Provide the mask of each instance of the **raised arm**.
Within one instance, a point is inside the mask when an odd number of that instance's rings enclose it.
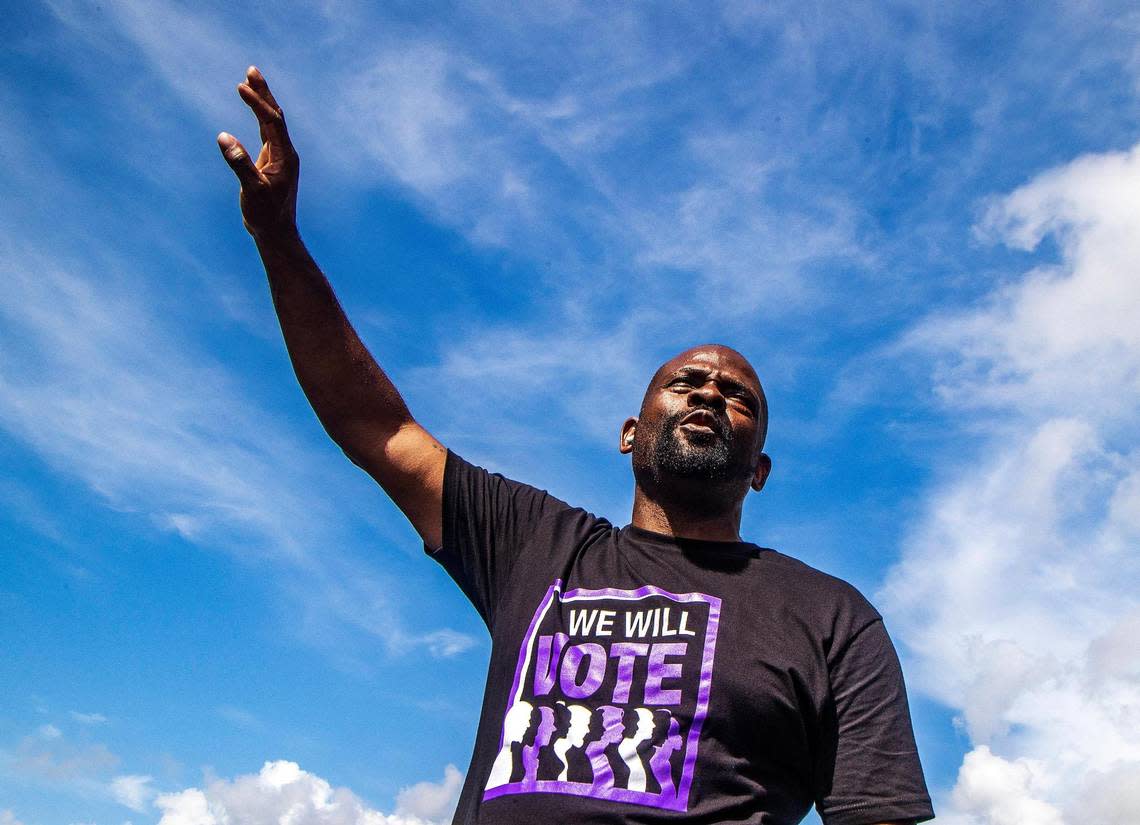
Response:
[[[237,92],[258,118],[262,144],[256,162],[236,138],[225,132],[218,135],[219,148],[241,183],[240,202],[245,227],[254,239],[266,270],[272,298],[297,379],[325,430],[352,461],[365,470],[380,484],[431,547],[442,544],[442,488],[446,450],[414,419],[400,394],[360,340],[341,307],[329,283],[303,245],[295,221],[299,160],[290,140],[282,112],[258,69],[251,66]]]

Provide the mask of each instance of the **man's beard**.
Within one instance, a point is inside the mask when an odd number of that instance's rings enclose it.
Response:
[[[678,427],[679,422],[694,410],[686,410],[664,419],[648,460],[643,462],[655,483],[661,483],[663,479],[669,477],[711,482],[736,480],[748,476],[751,471],[736,454],[733,432],[727,420],[709,409],[716,421],[712,432],[683,434]]]

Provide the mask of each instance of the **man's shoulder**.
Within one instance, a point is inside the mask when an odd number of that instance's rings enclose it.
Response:
[[[609,535],[617,531],[611,521],[584,508],[566,503],[560,499],[556,499],[560,506],[551,509],[546,516],[546,520],[554,530],[571,529]]]
[[[798,604],[814,612],[821,610],[830,614],[846,614],[856,621],[870,622],[881,618],[880,614],[858,588],[846,580],[817,568],[789,554],[765,547],[761,556],[776,584],[787,597],[790,603]]]
[[[790,579],[808,586],[858,594],[857,588],[845,579],[813,566],[789,552],[768,548],[762,548],[763,556],[773,568]]]
[[[496,471],[491,471],[469,464],[475,471],[484,473],[501,483],[514,502],[522,516],[533,520],[533,527],[545,526],[554,531],[570,530],[594,533],[610,532],[615,529],[609,520],[586,509],[568,502],[557,492],[553,492],[545,486],[520,480]]]
[[[447,455],[445,469],[445,483],[462,484],[484,487],[489,484],[491,489],[501,493],[513,500],[537,499],[542,501],[553,510],[579,510],[589,516],[588,512],[570,504],[544,486],[520,479],[528,477],[527,473],[505,473],[498,470],[491,470],[479,463],[467,459],[449,448]]]

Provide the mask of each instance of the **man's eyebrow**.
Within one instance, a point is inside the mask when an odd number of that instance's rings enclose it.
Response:
[[[744,382],[728,376],[721,371],[716,378],[718,382],[733,390],[744,390],[758,411],[761,403],[759,393]],[[712,369],[698,365],[683,365],[672,372],[667,376],[666,381],[681,377],[705,377],[712,373]]]
[[[734,390],[739,390],[746,393],[750,406],[754,412],[759,412],[761,402],[759,393],[745,383],[729,378],[723,378],[722,381],[726,386]]]
[[[729,377],[722,376],[718,379],[719,382],[732,389],[739,390],[745,390],[751,395],[755,395],[754,391],[743,382]]]
[[[685,373],[688,374],[707,374],[711,371],[708,368],[697,365],[685,365],[680,367],[676,371],[677,374]]]
[[[666,380],[670,380],[678,377],[701,376],[706,376],[710,373],[709,369],[700,366],[692,365],[686,365],[677,368],[666,375]]]

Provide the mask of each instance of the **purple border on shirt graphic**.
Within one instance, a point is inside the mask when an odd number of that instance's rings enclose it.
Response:
[[[556,793],[605,799],[682,812],[687,811],[702,726],[707,716],[721,599],[701,593],[675,594],[650,585],[631,590],[611,588],[563,590],[559,579],[551,585],[535,611],[520,648],[518,661],[504,718],[499,754],[486,782],[483,800],[519,793]],[[524,683],[536,655],[557,666],[558,649],[551,654],[552,637],[543,637],[544,645],[537,645],[539,630],[552,606],[595,601],[631,603],[653,598],[659,605],[662,599],[681,605],[707,605],[708,611],[694,705],[688,731],[683,731],[668,711],[656,710],[668,718],[668,742],[658,741],[648,765],[661,790],[657,794],[648,789],[644,760],[630,750],[636,741],[645,742],[653,729],[654,712],[644,708],[632,710],[638,717],[640,738],[622,740],[624,710],[610,706],[587,707],[557,702],[566,714],[601,714],[606,721],[602,737],[591,747],[585,740],[584,729],[571,744],[572,733],[566,732],[558,759],[566,765],[558,779],[537,779],[538,750],[551,745],[554,710],[548,706],[536,707],[529,702]],[[626,747],[627,763],[639,776],[625,781],[638,787],[615,787],[613,771],[604,750]],[[591,758],[593,781],[569,781],[566,754],[569,748],[578,748]],[[649,664],[651,671],[656,666],[656,684],[659,694],[661,678],[676,678],[681,666],[664,662],[664,655]],[[682,745],[684,749],[679,780],[674,784],[671,752]],[[529,766],[521,780],[510,781],[518,774],[513,748],[522,750],[523,767]],[[528,746],[522,744],[523,732],[538,731],[538,741]]]

